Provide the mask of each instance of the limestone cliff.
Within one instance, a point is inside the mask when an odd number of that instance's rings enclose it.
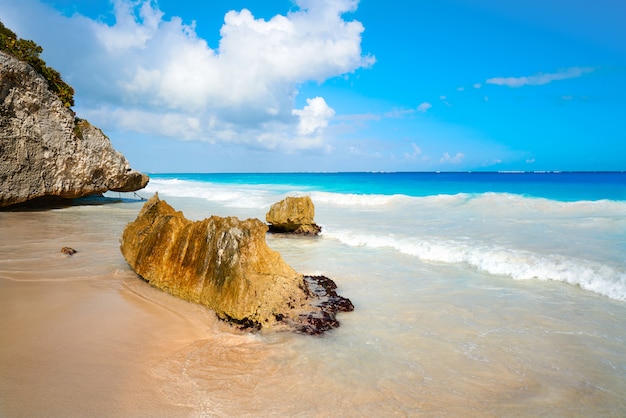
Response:
[[[181,298],[208,306],[221,318],[248,328],[260,329],[284,326],[301,332],[316,334],[339,325],[335,317],[335,312],[353,310],[350,301],[337,295],[332,280],[322,277],[306,277],[293,270],[278,253],[270,249],[265,242],[266,225],[257,219],[240,220],[234,217],[223,218],[216,216],[194,222],[187,219],[155,194],[143,207],[136,220],[126,226],[121,239],[121,252],[134,271],[151,284]]]
[[[308,195],[303,197],[288,197],[283,200],[272,205],[266,216],[266,220],[269,224],[269,232],[290,233],[306,235],[318,235],[322,229],[314,222],[314,216],[315,212],[313,202]]]
[[[146,186],[149,177],[132,169],[124,156],[113,148],[109,140],[102,132],[84,120],[76,119],[73,111],[65,106],[56,95],[48,89],[47,81],[27,64],[0,51],[0,208],[40,198],[76,198],[111,191],[136,191]]]

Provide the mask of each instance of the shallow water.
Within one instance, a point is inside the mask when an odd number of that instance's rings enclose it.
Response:
[[[162,302],[163,293],[153,290],[129,270],[119,252],[118,238],[124,224],[135,216],[140,205],[109,205],[94,207],[77,207],[41,212],[0,212],[0,416],[14,417],[123,416],[187,415],[195,409],[173,404],[163,397],[162,383],[156,379],[151,370],[155,363],[172,351],[202,337],[214,319],[209,313],[189,304],[168,298]],[[60,249],[65,246],[74,247],[79,252],[70,258],[60,253]]]
[[[324,227],[322,237],[310,238],[267,235],[267,240],[297,272],[326,275],[336,281],[339,293],[353,300],[355,311],[338,315],[342,326],[320,337],[270,332],[247,334],[232,330],[203,308],[180,301],[148,286],[130,271],[120,254],[118,239],[125,224],[136,216],[142,202],[127,202],[40,212],[0,212],[0,326],[4,332],[0,346],[0,416],[52,415],[215,416],[620,416],[626,415],[626,304],[623,300],[625,225],[621,202],[560,202],[501,194],[472,196],[462,194],[420,198],[340,195],[309,191],[316,205],[316,221]],[[195,220],[214,214],[263,218],[269,206],[291,190],[235,189],[229,198],[179,196],[154,179],[145,195],[159,189],[160,197]],[[58,252],[65,245],[79,250],[69,259]]]

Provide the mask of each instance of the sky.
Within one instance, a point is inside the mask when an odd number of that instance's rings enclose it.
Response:
[[[626,171],[626,3],[622,0],[401,0],[393,2],[377,0],[0,0],[0,20],[20,37],[33,40],[45,49],[41,57],[75,88],[75,113],[103,130],[136,169],[151,172],[500,171]]]

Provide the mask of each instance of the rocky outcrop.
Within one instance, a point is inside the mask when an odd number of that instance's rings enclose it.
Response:
[[[258,219],[240,220],[234,217],[213,217],[194,222],[187,219],[155,194],[143,207],[136,220],[126,226],[121,239],[121,252],[134,271],[152,285],[179,297],[211,308],[220,318],[245,328],[286,328],[309,334],[318,334],[339,325],[334,314],[338,311],[349,311],[353,309],[350,301],[337,295],[332,280],[322,277],[306,277],[293,270],[276,251],[270,250],[265,241],[267,226]]]
[[[46,80],[28,65],[0,51],[0,208],[36,199],[75,198],[111,191],[136,191],[146,186],[149,177],[132,169],[125,157],[114,149],[109,140],[101,131],[84,120],[76,119],[73,111],[63,105],[57,96],[49,91]]]
[[[269,211],[266,215],[266,221],[269,225],[269,231],[279,233],[290,233],[306,235],[318,235],[321,231],[321,227],[314,223],[314,214],[315,214],[313,202],[308,195],[303,197],[288,197],[283,200],[272,205]]]

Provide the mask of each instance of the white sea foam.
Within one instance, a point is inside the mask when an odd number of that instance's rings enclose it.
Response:
[[[265,207],[268,203],[267,196],[268,192],[260,188],[238,186],[234,187],[226,185],[175,179],[153,179],[146,188],[144,192],[151,193],[158,192],[165,196],[169,196],[187,198],[196,198],[219,203],[229,207],[250,208]]]
[[[224,184],[187,180],[154,178],[144,190],[149,193],[156,191],[170,196],[200,198],[212,201],[229,203],[234,206],[245,207],[253,207],[252,204],[268,205],[278,196],[293,196],[310,195],[315,203],[347,207],[379,207],[399,203],[408,204],[457,206],[465,204],[468,208],[491,209],[495,207],[507,208],[508,210],[521,209],[544,213],[556,212],[560,214],[565,210],[574,211],[581,215],[585,215],[600,210],[624,214],[626,210],[626,202],[609,200],[564,202],[541,198],[532,198],[514,194],[489,192],[477,194],[467,193],[445,194],[422,196],[409,196],[401,194],[386,195],[382,194],[364,194],[310,191],[305,188],[299,189],[295,186],[256,184]]]
[[[358,207],[383,206],[391,203],[411,200],[413,198],[403,195],[391,195],[369,194],[348,194],[325,192],[312,192],[311,197],[313,201],[334,206],[354,206]]]
[[[615,214],[623,216],[626,212],[626,202],[609,200],[581,201],[564,202],[544,198],[530,197],[507,193],[499,193],[489,192],[475,195],[470,195],[466,202],[470,208],[483,209],[502,209],[509,213],[522,212],[527,213],[538,213],[544,216],[553,214],[559,216],[567,215],[588,216],[600,213],[603,215],[607,214]]]
[[[512,217],[520,215],[524,217],[532,216],[551,217],[574,216],[578,218],[591,217],[596,215],[623,218],[626,213],[626,202],[607,200],[565,202],[506,193],[497,193],[491,192],[476,194],[467,193],[443,194],[424,196],[410,196],[399,194],[390,195],[372,194],[351,194],[315,191],[308,193],[316,204],[323,204],[336,207],[371,208],[385,209],[397,205],[410,209],[409,205],[415,205],[421,209],[448,210],[459,208],[463,210],[493,216],[505,216]]]
[[[425,261],[448,263],[465,263],[483,272],[495,275],[507,276],[517,280],[555,280],[579,286],[584,289],[618,300],[626,301],[626,272],[623,268],[608,266],[598,262],[574,258],[556,254],[541,254],[513,248],[502,248],[483,243],[466,240],[431,240],[391,236],[382,236],[354,233],[347,231],[330,231],[323,232],[324,237],[336,239],[347,245],[375,248],[389,248]]]

